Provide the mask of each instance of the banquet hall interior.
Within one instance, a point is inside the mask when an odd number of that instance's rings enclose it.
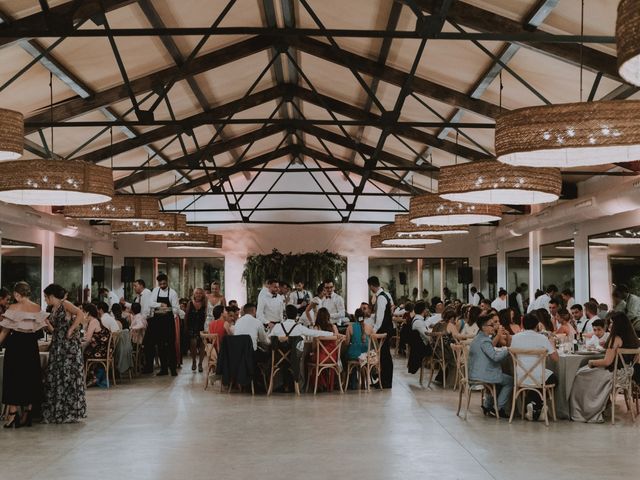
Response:
[[[640,35],[640,0],[0,0],[0,389],[4,428],[0,428],[0,478],[155,479],[230,477],[272,479],[291,473],[306,478],[593,479],[637,474],[640,462],[636,454],[640,411]]]

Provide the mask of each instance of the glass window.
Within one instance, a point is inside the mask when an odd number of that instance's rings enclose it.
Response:
[[[382,288],[388,292],[396,303],[409,299],[414,300],[418,295],[418,280],[417,259],[413,258],[371,258],[369,261],[369,276],[376,276],[379,278]]]
[[[111,290],[112,288],[113,260],[111,256],[106,256],[98,254],[92,254],[92,283],[91,285],[92,301],[98,300],[98,292],[100,287],[105,287]]]
[[[552,244],[542,245],[540,249],[541,259],[541,274],[542,290],[544,290],[550,285],[555,285],[561,293],[565,288],[574,291],[574,251],[573,240],[566,240],[568,241],[559,242]]]
[[[589,237],[589,263],[590,285],[590,296],[601,302],[609,304],[611,297],[612,285],[626,285],[633,294],[640,295],[640,228],[633,227],[595,235]]]
[[[32,300],[37,303],[40,302],[42,291],[41,270],[42,266],[41,249],[40,245],[2,238],[1,251],[1,274],[2,286],[11,291],[16,282],[25,281],[30,285],[32,292]]]
[[[435,296],[442,297],[441,270],[441,259],[437,258],[425,258],[423,261],[422,278],[423,276],[423,286],[422,297],[429,302]]]
[[[152,289],[155,285],[155,268],[154,266],[155,258],[126,258],[124,260],[124,266],[133,268],[134,272],[133,279],[141,279],[145,281],[147,288]],[[134,297],[133,286],[132,282],[124,282],[124,286],[125,298],[129,299]]]
[[[209,290],[211,283],[215,280],[219,281],[222,286],[224,286],[224,258],[186,258],[184,269],[185,274],[186,288],[181,294],[179,291],[180,297],[191,297],[193,290],[197,287],[201,287]]]
[[[496,287],[497,281],[497,255],[491,255],[487,256],[480,257],[480,291],[485,298],[494,299],[497,295]]]
[[[64,248],[54,247],[54,282],[65,288],[68,293],[68,300],[73,303],[82,302],[83,296],[82,274],[83,272],[83,252]]]
[[[444,259],[445,275],[443,289],[443,299],[452,301],[458,299],[464,302],[468,300],[468,294],[463,283],[458,283],[459,277],[458,273],[460,268],[468,266],[468,259],[464,259]]]
[[[529,250],[525,248],[520,250],[512,251],[506,253],[507,271],[507,284],[506,288],[509,293],[513,293],[517,287],[520,287],[522,296],[525,301],[529,298],[530,293],[529,292],[528,280],[529,276]]]

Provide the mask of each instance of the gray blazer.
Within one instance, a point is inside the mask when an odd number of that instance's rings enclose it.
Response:
[[[469,357],[469,379],[490,383],[499,383],[502,379],[503,371],[502,373],[501,363],[509,354],[507,348],[497,352],[492,343],[491,338],[479,330],[477,335],[473,340],[470,346]]]

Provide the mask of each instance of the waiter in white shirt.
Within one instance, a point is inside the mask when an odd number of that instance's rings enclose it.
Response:
[[[320,306],[326,308],[329,312],[332,324],[341,323],[345,316],[345,308],[344,299],[334,291],[334,282],[328,279],[323,282],[325,295]]]
[[[129,303],[124,301],[122,298],[119,302],[123,305],[128,309],[130,309],[132,303],[139,303],[141,306],[141,314],[146,320],[151,314],[152,292],[146,286],[146,282],[142,279],[137,279],[133,284],[134,292],[136,293],[136,297],[134,298],[133,302]]]
[[[387,389],[392,388],[393,370],[393,363],[390,350],[390,338],[394,335],[394,330],[392,318],[392,301],[390,297],[381,287],[378,277],[373,276],[368,278],[367,282],[371,291],[376,297],[373,315],[375,319],[374,328],[374,332],[380,334],[386,333],[387,336],[380,350],[380,380],[382,388]]]
[[[288,304],[295,306],[299,315],[303,315],[302,314],[306,309],[311,297],[309,292],[304,289],[304,282],[301,280],[296,280],[294,290],[290,293],[289,298]]]
[[[113,304],[118,303],[119,303],[120,300],[118,296],[115,292],[111,291],[107,288],[102,286],[99,290],[99,295],[103,297],[103,302],[104,300],[107,304],[110,310]]]
[[[538,297],[535,301],[535,309],[541,309],[543,308],[550,312],[549,303],[557,294],[558,290],[556,286],[552,284],[547,287],[546,292]]]
[[[257,309],[256,318],[264,324],[269,324],[278,323],[282,321],[284,317],[284,297],[279,294],[279,282],[276,280],[269,280],[267,283],[268,295],[259,294]]]
[[[168,276],[162,272],[156,278],[158,286],[151,292],[151,302],[150,306],[153,310],[153,316],[148,319],[148,326],[145,338],[145,356],[146,362],[145,373],[152,373],[156,346],[161,366],[158,376],[167,375],[170,369],[172,377],[177,375],[176,366],[177,362],[175,348],[175,317],[178,313],[179,307],[179,298],[177,292],[168,286]]]
[[[501,288],[498,293],[498,297],[491,303],[491,307],[497,310],[498,312],[504,309],[508,308],[508,303],[507,298],[508,294],[507,291],[502,288]]]
[[[471,295],[469,300],[471,305],[474,306],[478,306],[481,300],[481,298],[475,286],[471,286],[470,291]]]

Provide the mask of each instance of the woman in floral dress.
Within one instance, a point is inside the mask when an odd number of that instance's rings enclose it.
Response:
[[[48,328],[52,333],[52,339],[49,351],[49,362],[45,378],[45,401],[42,408],[43,423],[74,423],[86,417],[86,406],[81,339],[78,326],[86,318],[82,311],[64,299],[66,292],[60,285],[52,284],[45,288],[44,293],[47,304],[52,307]],[[69,320],[67,313],[74,321]]]

